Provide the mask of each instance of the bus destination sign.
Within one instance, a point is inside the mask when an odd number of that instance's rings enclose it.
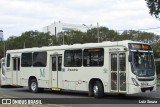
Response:
[[[138,50],[151,50],[151,49],[150,45],[144,44],[129,44],[129,48],[131,49]]]

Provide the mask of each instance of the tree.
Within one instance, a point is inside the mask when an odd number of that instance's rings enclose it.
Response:
[[[113,41],[117,40],[118,34],[116,31],[112,30],[108,29],[110,28],[103,27],[99,27],[99,42],[108,41]],[[89,30],[88,29],[87,34],[85,34],[83,39],[84,41],[84,43],[97,43],[98,41],[97,32],[97,28],[93,28]]]
[[[111,30],[108,28],[104,27],[100,27],[99,30],[100,42],[105,41],[114,41],[118,40],[117,35],[118,37],[118,33],[116,32],[117,31]]]
[[[150,14],[155,16],[155,17],[159,19],[160,17],[159,18],[160,8],[160,0],[145,0],[149,9],[149,12]]]
[[[127,30],[123,31],[121,35],[119,35],[119,38],[118,36],[119,40],[133,40],[135,32],[136,31],[130,30]]]
[[[97,43],[98,42],[97,33],[97,28],[91,28],[93,29],[87,30],[87,32],[84,36],[83,41],[84,39],[84,43]]]
[[[0,41],[0,58],[4,57],[4,42],[2,41]]]
[[[80,43],[81,44],[85,42],[83,41],[85,33],[80,31],[78,31],[74,30],[76,31],[72,30],[70,31],[66,31],[58,33],[58,35],[57,39],[59,44],[63,44],[64,41],[64,45],[68,45]]]

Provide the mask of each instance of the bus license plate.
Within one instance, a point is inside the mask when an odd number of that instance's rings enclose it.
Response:
[[[141,87],[145,87],[150,85],[146,82],[142,82],[141,85]]]

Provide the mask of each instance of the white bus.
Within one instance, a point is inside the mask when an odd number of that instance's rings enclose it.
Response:
[[[0,85],[2,88],[5,84],[6,85],[5,81],[6,83],[5,76],[5,58],[1,58],[0,63]]]
[[[87,91],[90,96],[98,97],[102,97],[104,93],[130,94],[152,91],[156,91],[156,76],[154,58],[152,49],[149,44],[132,41],[126,40],[124,41],[120,41],[110,42],[108,41],[100,43],[95,43],[77,44],[71,45],[53,46],[36,48],[30,48],[15,50],[8,50],[6,53],[6,83],[12,85],[24,86],[28,86],[30,91],[35,93],[38,92],[43,91],[44,88],[48,88],[59,91],[64,90],[68,90]]]

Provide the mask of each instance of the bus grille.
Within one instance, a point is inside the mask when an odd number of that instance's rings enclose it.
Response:
[[[144,92],[147,90],[148,90],[152,91],[154,87],[150,87],[146,88],[141,88],[141,91]]]
[[[153,81],[155,79],[153,78],[138,78],[139,81]]]

